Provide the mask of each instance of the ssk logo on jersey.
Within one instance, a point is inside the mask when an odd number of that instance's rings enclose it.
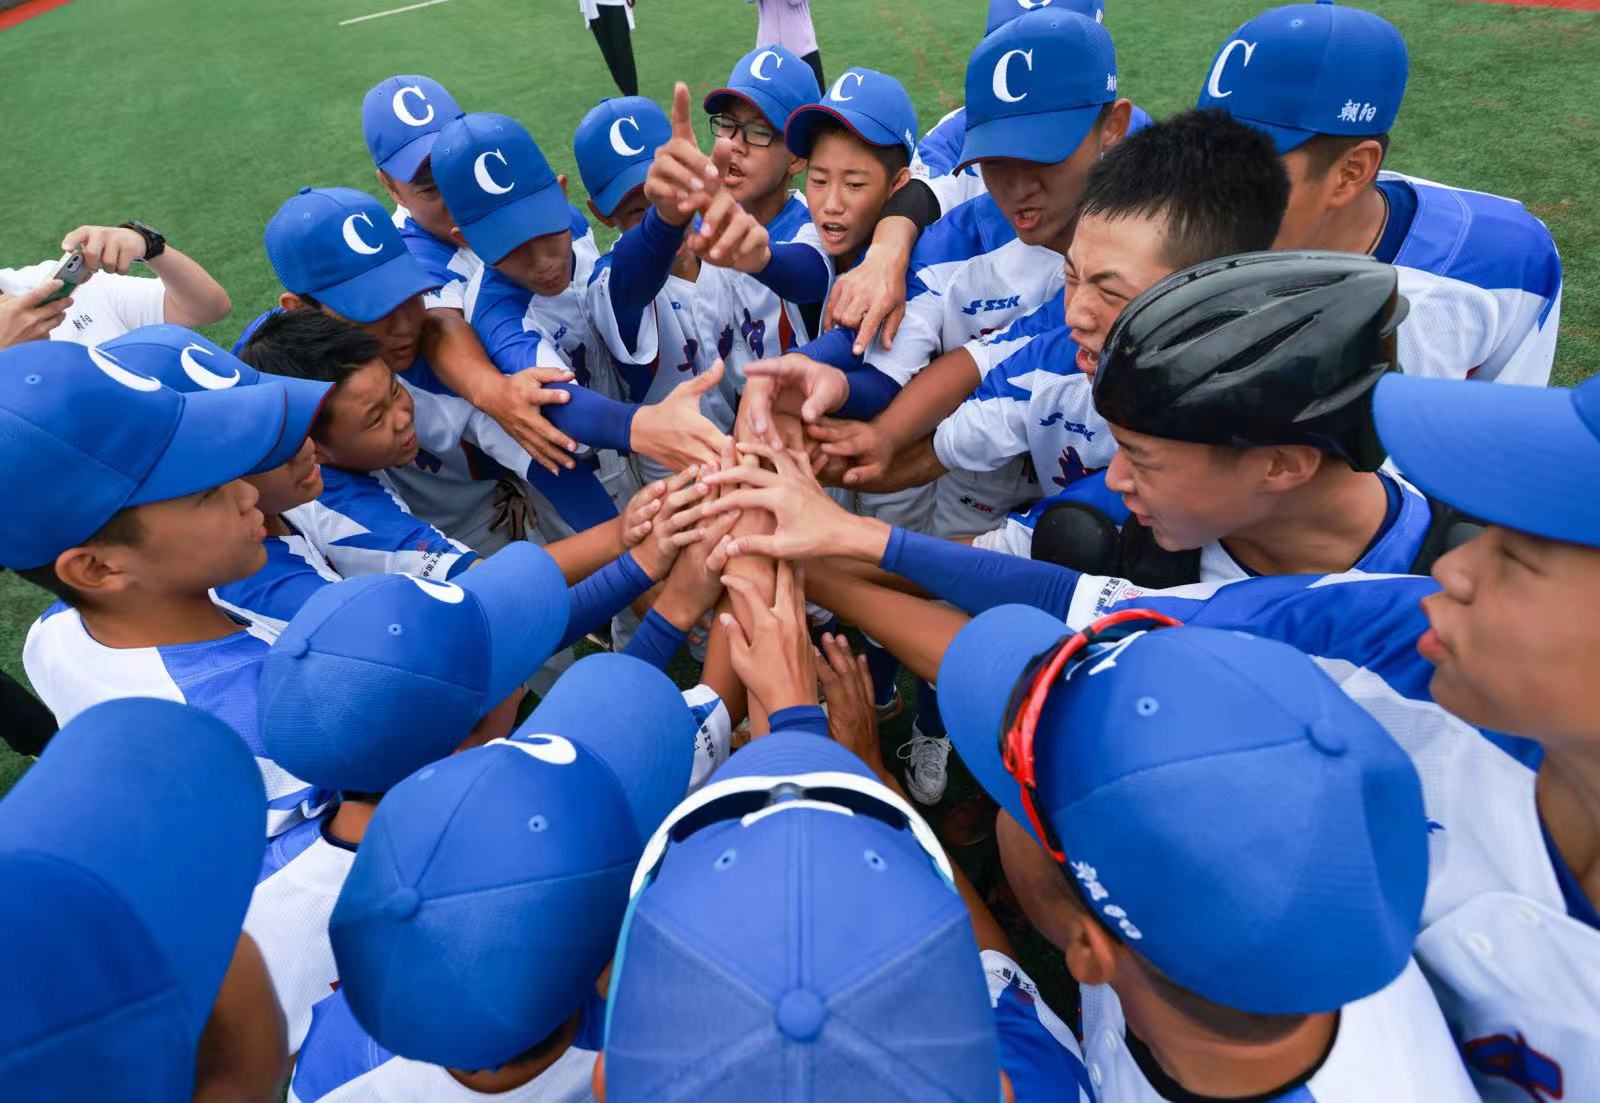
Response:
[[[1007,298],[973,299],[965,306],[960,309],[962,313],[968,315],[975,315],[979,313],[1018,308],[1020,304],[1020,295]]]
[[[1089,429],[1086,424],[1065,420],[1063,411],[1056,411],[1038,422],[1041,427],[1049,427],[1060,423],[1065,431],[1080,435],[1087,441],[1092,442],[1097,431]]]

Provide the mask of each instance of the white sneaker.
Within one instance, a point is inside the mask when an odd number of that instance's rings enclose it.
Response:
[[[898,750],[898,757],[909,762],[904,776],[907,790],[918,803],[931,806],[939,802],[946,790],[948,781],[947,761],[952,747],[947,736],[929,736],[913,724],[911,739]]]

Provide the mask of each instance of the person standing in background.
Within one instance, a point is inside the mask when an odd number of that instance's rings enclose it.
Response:
[[[819,88],[827,88],[815,32],[809,8],[809,0],[745,0],[758,6],[759,22],[756,41],[758,46],[777,44],[787,48],[800,57],[815,73]]]
[[[579,0],[579,6],[588,27],[593,31],[605,63],[622,96],[638,96],[637,76],[631,41],[631,32],[634,25],[633,10],[634,0]]]

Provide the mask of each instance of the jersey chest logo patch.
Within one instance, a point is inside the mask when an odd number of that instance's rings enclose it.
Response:
[[[1060,423],[1065,430],[1082,436],[1088,441],[1092,443],[1096,431],[1090,429],[1084,424],[1068,420],[1064,421],[1064,413],[1060,411],[1055,411],[1046,418],[1039,421],[1040,427],[1049,427]]]
[[[965,306],[961,308],[961,312],[966,315],[975,315],[982,312],[1017,308],[1020,304],[1020,295],[1007,298],[973,299]]]
[[[1462,1047],[1466,1064],[1482,1075],[1505,1080],[1521,1088],[1536,1103],[1562,1099],[1564,1095],[1563,1074],[1560,1065],[1552,1059],[1532,1048],[1520,1032],[1515,1035],[1497,1034],[1469,1041]]]
[[[1058,458],[1059,475],[1052,477],[1052,483],[1065,490],[1074,483],[1100,471],[1103,468],[1087,468],[1076,449],[1068,446]]]
[[[747,308],[743,311],[744,319],[740,326],[741,334],[755,357],[759,359],[764,358],[764,339],[766,328],[765,320],[753,320]]]

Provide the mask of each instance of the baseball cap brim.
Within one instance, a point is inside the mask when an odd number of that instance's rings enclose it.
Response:
[[[534,238],[559,232],[571,227],[571,214],[564,194],[557,181],[553,181],[541,189],[494,210],[475,221],[459,227],[471,247],[488,265],[498,263],[513,249]]]
[[[92,875],[125,901],[158,950],[182,994],[190,1023],[203,1024],[229,965],[263,856],[266,796],[259,769],[239,736],[220,719],[178,703],[146,698],[124,698],[91,707],[61,729],[37,763],[0,804],[0,848],[42,856]],[[173,832],[174,823],[195,826],[196,830]],[[166,840],[164,848],[151,848],[154,839]]]
[[[753,741],[731,757],[712,775],[711,782],[737,777],[776,777],[825,772],[853,773],[876,781],[876,775],[853,753],[831,739],[803,732],[779,734]]]
[[[643,185],[648,174],[650,166],[649,162],[641,162],[626,167],[592,197],[596,207],[602,214],[610,216],[629,194]]]
[[[279,467],[294,457],[302,446],[333,385],[328,383],[291,377],[278,377],[269,383],[264,379],[260,385],[279,385],[285,393],[286,405],[284,424],[277,443],[265,459],[248,474],[261,474]]]
[[[1005,158],[1048,164],[1064,161],[1076,151],[1090,132],[1104,105],[1093,104],[1064,110],[1025,115],[1007,116],[972,125],[971,116],[956,171],[980,161]]]
[[[256,471],[274,451],[285,429],[288,402],[284,388],[265,385],[186,394],[179,422],[160,458],[125,502],[129,507],[178,498],[215,487]]]
[[[1273,142],[1276,151],[1280,156],[1292,151],[1316,136],[1316,132],[1263,121],[1234,114],[1236,119],[1267,134]]]
[[[758,89],[743,89],[721,88],[711,92],[703,99],[703,108],[709,114],[718,114],[726,105],[724,100],[731,98],[744,102],[756,109],[775,130],[783,131],[790,114],[776,98]]]
[[[1019,785],[1005,768],[998,743],[1014,688],[1032,661],[1069,633],[1064,623],[1034,607],[1009,604],[990,609],[976,617],[955,636],[941,661],[937,686],[940,712],[954,747],[966,767],[987,793],[1032,835],[1030,820],[1022,805]]]
[[[1600,547],[1600,498],[1593,487],[1600,470],[1600,439],[1578,411],[1572,390],[1502,385],[1390,375],[1380,381],[1374,400],[1374,416],[1380,438],[1404,476],[1424,492],[1481,520],[1550,539]],[[1483,441],[1513,438],[1520,443],[1514,451],[1485,451]]]
[[[407,183],[412,182],[422,166],[428,160],[439,131],[433,131],[419,136],[402,146],[387,158],[378,163],[377,167],[392,177]]]
[[[842,110],[818,104],[802,106],[789,116],[784,131],[785,141],[790,151],[798,156],[809,157],[818,127],[827,119],[831,118],[843,124],[849,131],[866,144],[881,147],[904,146],[905,142],[899,135],[865,114],[847,109]]]
[[[559,566],[545,550],[527,541],[515,541],[452,579],[460,588],[477,597],[488,622],[491,645],[491,663],[486,700],[499,703],[547,661],[566,631],[570,612],[570,591]]]
[[[438,281],[429,277],[409,251],[403,250],[391,259],[338,284],[312,290],[308,293],[344,318],[363,324],[378,321],[413,297],[438,288]]]
[[[572,664],[512,737],[514,741],[551,733],[583,746],[605,764],[616,778],[634,816],[640,839],[646,839],[687,792],[693,759],[697,722],[670,677],[646,662],[621,654],[596,654]]]

